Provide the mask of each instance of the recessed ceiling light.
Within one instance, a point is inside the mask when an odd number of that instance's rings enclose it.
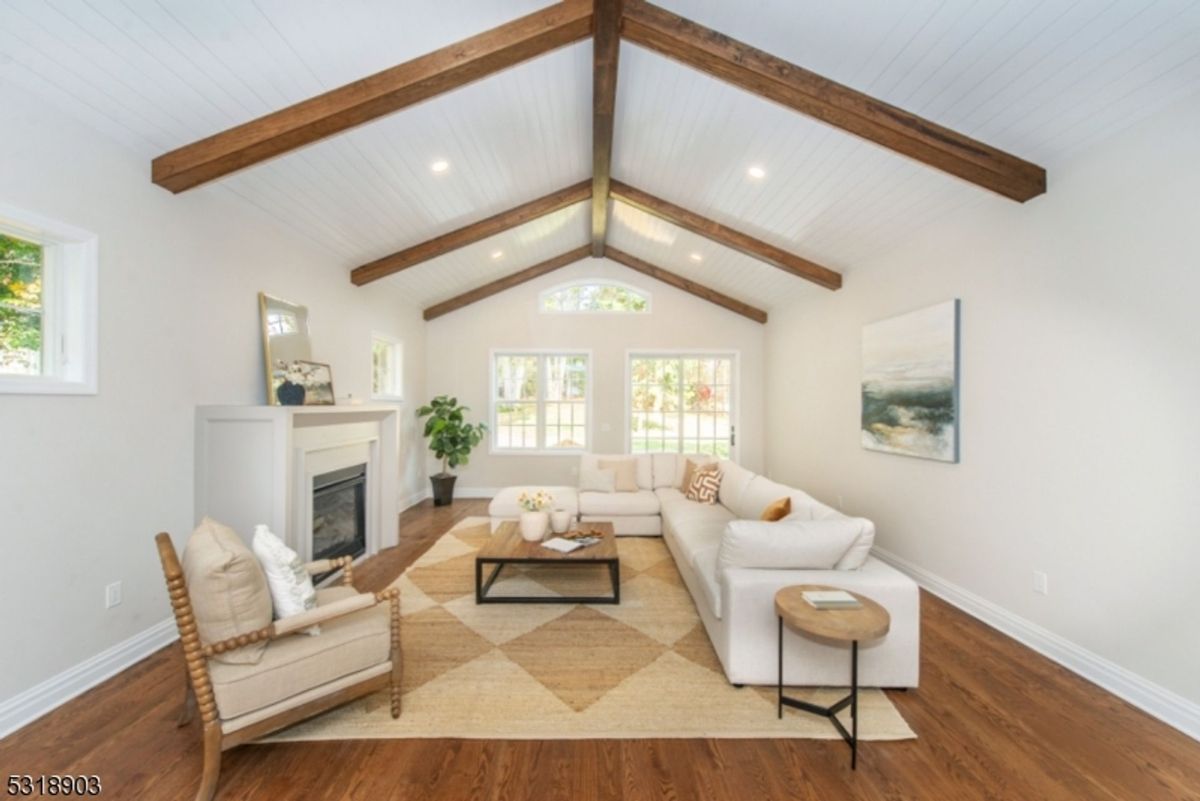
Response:
[[[492,259],[500,259],[504,255],[502,250],[496,250],[490,254]]]
[[[443,159],[439,159],[431,163],[430,166],[431,171],[438,174],[446,172],[449,168],[449,162]]]
[[[750,178],[758,180],[764,178],[766,174],[766,172],[764,168],[758,165],[753,165],[748,168],[747,172]]]
[[[698,262],[702,261],[703,258],[701,254],[697,252],[694,252],[689,255],[689,258],[693,261]]]

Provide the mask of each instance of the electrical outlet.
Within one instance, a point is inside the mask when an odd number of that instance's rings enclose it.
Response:
[[[1044,595],[1048,595],[1048,575],[1044,572],[1035,570],[1033,573],[1033,590],[1037,593]]]
[[[122,583],[118,581],[105,586],[105,608],[110,609],[120,604],[122,600]]]

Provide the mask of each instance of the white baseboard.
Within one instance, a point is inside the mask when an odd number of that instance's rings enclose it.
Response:
[[[1196,740],[1200,740],[1200,705],[1152,682],[1135,673],[912,563],[883,549],[873,548],[873,554],[911,577],[924,589],[1072,671]]]
[[[427,489],[399,499],[398,507],[401,512],[413,507],[430,497],[430,493]]]
[[[488,499],[492,498],[499,493],[501,488],[475,487],[455,487],[454,496],[458,498],[469,499]]]
[[[0,703],[0,737],[4,737],[28,724],[176,640],[178,636],[174,618],[167,619],[42,682]]]

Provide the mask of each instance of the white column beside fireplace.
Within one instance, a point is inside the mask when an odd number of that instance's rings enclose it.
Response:
[[[314,479],[365,464],[366,479],[364,488],[365,556],[398,543],[399,424],[396,406],[203,406],[197,408],[195,454],[195,513],[197,520],[206,515],[236,529],[248,542],[257,524],[266,523],[306,561],[313,559]]]

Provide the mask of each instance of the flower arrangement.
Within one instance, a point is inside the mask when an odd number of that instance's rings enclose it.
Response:
[[[517,500],[520,507],[524,510],[530,512],[536,512],[545,510],[553,504],[554,500],[552,495],[544,490],[538,490],[532,494],[526,492],[522,492]]]

